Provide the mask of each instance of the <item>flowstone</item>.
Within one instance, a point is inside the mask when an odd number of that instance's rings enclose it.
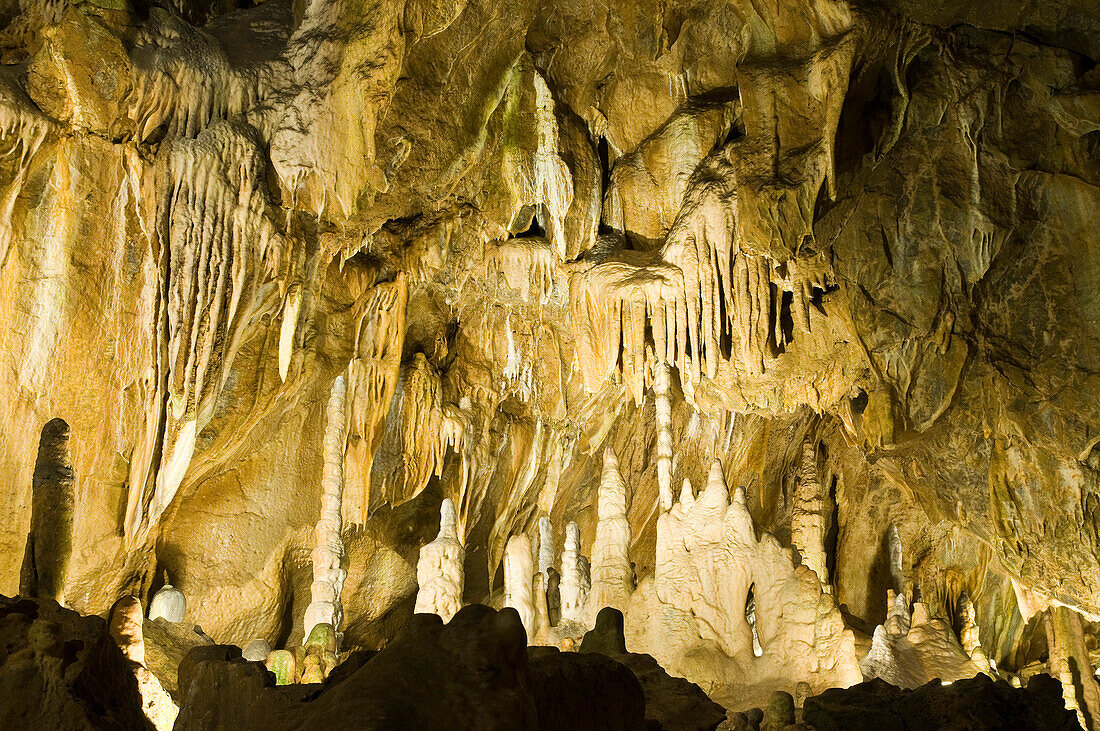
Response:
[[[686,488],[680,500],[658,518],[657,562],[653,579],[645,581],[633,595],[627,614],[627,648],[652,654],[670,673],[687,678],[719,698],[744,686],[792,688],[801,680],[817,688],[846,687],[862,680],[855,653],[853,634],[846,627],[831,595],[825,593],[815,573],[803,565],[794,565],[792,549],[782,547],[772,535],[764,532],[758,541],[742,488],[735,490],[731,501],[720,462],[715,461],[711,468],[705,490],[695,499]],[[761,652],[754,652],[753,633],[745,614],[750,591],[755,603],[755,624]]]

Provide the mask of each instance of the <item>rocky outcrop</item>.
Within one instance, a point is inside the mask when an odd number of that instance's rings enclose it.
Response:
[[[0,598],[0,645],[6,649],[0,657],[0,689],[4,700],[0,704],[0,726],[13,729],[100,728],[153,729],[143,712],[143,700],[131,664],[109,633],[107,622],[100,617],[80,615],[46,598],[36,600]]]
[[[900,689],[882,680],[874,680],[845,689],[833,689],[805,701],[804,721],[819,731],[875,729],[886,731],[919,728],[956,728],[991,729],[1015,728],[1067,730],[1079,728],[1072,711],[1066,710],[1062,703],[1060,683],[1047,675],[1035,675],[1026,688],[1014,688],[1002,681],[995,681],[984,675],[946,685],[937,680],[912,690]]]

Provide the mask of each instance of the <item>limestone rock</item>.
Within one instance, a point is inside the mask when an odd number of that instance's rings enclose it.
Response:
[[[33,600],[0,598],[0,641],[8,650],[0,661],[0,684],[5,700],[0,705],[0,724],[10,728],[86,728],[109,727],[142,729],[153,727],[144,714],[138,683],[128,661],[108,632],[107,622],[98,617],[82,616],[47,599]]]
[[[806,701],[804,716],[806,723],[821,731],[848,729],[869,729],[946,728],[962,723],[979,729],[1007,728],[1066,729],[1079,728],[1072,712],[1063,708],[1059,682],[1045,675],[1036,675],[1024,689],[1013,688],[1002,681],[995,682],[987,676],[980,675],[971,679],[961,680],[946,686],[937,681],[913,690],[904,690],[877,679],[845,689],[832,689]]]

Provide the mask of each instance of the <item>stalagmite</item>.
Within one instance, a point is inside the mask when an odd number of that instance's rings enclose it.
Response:
[[[530,542],[525,533],[509,537],[504,556],[505,601],[503,605],[517,609],[529,640],[533,640],[536,635],[536,609],[533,594],[533,578],[534,570]]]
[[[539,554],[538,571],[545,574],[554,566],[554,559],[553,528],[550,519],[546,515],[539,518]]]
[[[154,596],[149,609],[149,616],[150,620],[161,618],[169,622],[179,623],[184,621],[186,614],[186,599],[182,591],[167,582]]]
[[[629,554],[630,544],[630,527],[627,517],[627,488],[621,475],[614,450],[609,445],[604,453],[603,470],[598,492],[598,520],[591,564],[591,587],[585,616],[591,627],[599,610],[605,607],[612,607],[624,612],[634,587],[634,576]]]
[[[140,602],[136,597],[127,595],[120,598],[112,606],[108,615],[108,628],[111,636],[131,665],[142,700],[142,709],[148,719],[158,731],[172,730],[178,711],[177,707],[156,676],[145,666],[146,656],[143,628],[143,610]]]
[[[255,639],[248,643],[242,650],[242,656],[245,660],[252,661],[264,662],[270,654],[272,650],[271,646],[266,640],[260,639]]]
[[[969,630],[964,616],[961,645],[949,622],[943,619],[931,617],[927,607],[921,602],[913,603],[911,611],[907,596],[887,590],[887,615],[885,621],[874,630],[871,647],[860,664],[865,679],[880,678],[898,686],[909,688],[919,687],[935,678],[948,682],[990,673],[990,664],[978,644],[975,652],[976,625],[971,624]]]
[[[986,675],[990,666],[990,660],[981,644],[976,610],[968,594],[964,593],[959,598],[958,611],[961,617],[960,641],[964,650],[975,664],[986,669]]]
[[[791,542],[798,550],[804,564],[818,576],[824,591],[831,591],[824,545],[825,530],[824,509],[824,497],[817,473],[817,456],[813,441],[808,436],[802,443],[802,460],[796,487],[791,529]]]
[[[456,512],[452,500],[444,498],[440,508],[440,528],[436,539],[421,548],[417,568],[418,589],[414,613],[435,613],[447,623],[461,607],[464,582],[464,565],[465,553],[462,542],[458,539]]]
[[[1050,672],[1061,681],[1066,708],[1075,712],[1082,727],[1088,731],[1100,730],[1100,686],[1091,663],[1081,615],[1066,606],[1057,606],[1046,610],[1044,615],[1049,655]]]
[[[75,477],[69,454],[69,426],[63,419],[55,418],[45,424],[41,432],[32,483],[31,526],[27,541],[20,578],[20,593],[26,596],[37,596],[53,599],[63,605],[65,601],[65,584],[72,552],[74,511],[75,507],[74,491]]]
[[[327,623],[338,631],[342,622],[341,591],[346,572],[341,567],[344,554],[341,507],[344,484],[344,462],[346,387],[345,377],[341,375],[334,380],[327,406],[323,446],[323,470],[321,479],[322,489],[320,515],[315,528],[316,545],[312,552],[313,566],[313,581],[311,585],[311,603],[306,609],[303,622],[303,636],[308,637],[316,624]]]
[[[590,588],[590,575],[587,562],[580,552],[580,536],[579,527],[576,522],[570,522],[566,529],[566,538],[561,557],[562,574],[560,586],[561,604],[561,617],[563,621],[582,622]]]
[[[657,471],[660,505],[663,512],[670,510],[673,504],[672,483],[672,446],[670,384],[670,364],[659,356],[657,361],[654,387],[657,428]]]
[[[816,686],[848,685],[861,681],[853,637],[831,595],[824,593],[815,575],[808,568],[793,563],[793,549],[782,547],[773,535],[764,532],[758,538],[743,488],[729,492],[720,461],[712,464],[705,489],[693,498],[690,484],[685,481],[680,502],[658,517],[655,575],[643,582],[633,594],[627,614],[627,639],[629,647],[644,647],[672,674],[680,675],[710,690],[736,694],[737,688],[769,683],[791,686],[804,679]]]
[[[109,630],[112,637],[129,660],[142,665],[145,663],[145,646],[142,625],[144,617],[140,601],[135,597],[127,595],[117,600],[110,610],[109,617]]]

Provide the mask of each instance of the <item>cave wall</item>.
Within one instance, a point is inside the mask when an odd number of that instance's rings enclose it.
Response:
[[[803,439],[814,439],[831,493],[836,596],[852,616],[872,625],[885,617],[883,550],[892,523],[906,550],[906,570],[934,612],[953,618],[961,591],[973,596],[986,643],[1008,662],[1023,634],[1011,582],[1094,616],[1100,615],[1097,424],[1100,78],[1095,71],[1097,14],[1085,3],[1026,8],[809,1],[784,3],[270,0],[240,9],[209,2],[182,15],[169,4],[25,2],[0,34],[0,320],[0,490],[0,593],[15,593],[30,516],[31,479],[41,425],[57,416],[69,422],[78,501],[66,600],[78,610],[102,614],[124,590],[149,595],[168,576],[188,597],[190,618],[218,641],[287,640],[308,600],[309,557],[319,505],[324,404],[335,376],[349,374],[345,615],[350,640],[375,645],[412,605],[417,547],[434,537],[440,499],[454,499],[466,545],[466,600],[484,600],[498,589],[505,541],[549,514],[560,542],[571,519],[591,547],[602,449],[614,445],[631,495],[632,555],[639,578],[651,573],[659,490],[653,368],[662,358],[672,365],[673,483],[703,484],[711,459],[722,459],[728,484],[744,486],[755,524],[789,542],[792,494]]]

